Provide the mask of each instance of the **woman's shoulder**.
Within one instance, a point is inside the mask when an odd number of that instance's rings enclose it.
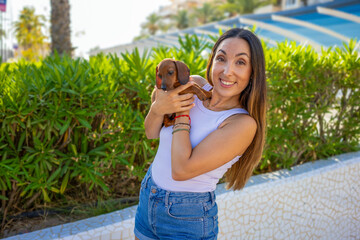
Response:
[[[250,115],[241,113],[242,114],[235,114],[229,117],[222,122],[222,124],[220,124],[219,128],[222,128],[226,126],[230,127],[240,128],[244,128],[244,127],[250,130],[251,131],[256,131],[257,127],[257,125],[256,120],[252,117]]]
[[[191,75],[191,79],[197,84],[201,87],[205,86],[208,82],[207,81],[207,80],[199,75]]]

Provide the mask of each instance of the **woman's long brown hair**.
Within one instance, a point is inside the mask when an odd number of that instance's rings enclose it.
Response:
[[[266,96],[267,92],[265,70],[265,62],[263,50],[261,43],[257,36],[248,30],[239,28],[233,28],[224,33],[217,41],[213,47],[207,67],[207,79],[211,85],[213,85],[211,71],[213,60],[219,45],[222,41],[228,38],[240,38],[246,40],[250,47],[252,72],[248,86],[242,92],[239,99],[241,105],[249,112],[250,116],[254,118],[257,124],[257,130],[254,139],[238,161],[229,169],[225,175],[226,177],[227,187],[236,190],[243,188],[248,180],[251,176],[255,167],[257,166],[261,159],[265,140],[266,118]]]

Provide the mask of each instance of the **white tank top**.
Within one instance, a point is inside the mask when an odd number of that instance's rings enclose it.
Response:
[[[163,189],[170,191],[185,192],[207,192],[214,191],[219,180],[225,173],[241,156],[238,156],[216,169],[185,181],[177,181],[173,180],[171,170],[171,154],[172,132],[172,126],[168,127],[162,127],[160,134],[160,141],[157,153],[154,159],[151,170],[153,179],[156,184]],[[190,110],[191,124],[190,139],[192,147],[193,148],[203,140],[208,135],[213,131],[216,130],[223,121],[232,115],[237,114],[248,114],[248,112],[241,108],[237,108],[224,111],[212,111],[204,107],[202,100],[201,102],[195,95],[195,106]],[[209,90],[212,88],[210,84],[206,84],[202,89]]]

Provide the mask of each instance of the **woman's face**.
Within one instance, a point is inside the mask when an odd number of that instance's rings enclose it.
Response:
[[[214,58],[213,57],[212,72],[213,92],[216,92],[220,95],[224,97],[239,97],[242,91],[247,87],[252,71],[250,49],[249,45],[246,40],[238,38],[227,38],[221,42],[216,50]]]

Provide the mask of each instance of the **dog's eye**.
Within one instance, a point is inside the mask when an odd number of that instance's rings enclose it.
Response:
[[[169,75],[171,76],[174,72],[175,71],[169,71],[168,74]]]

